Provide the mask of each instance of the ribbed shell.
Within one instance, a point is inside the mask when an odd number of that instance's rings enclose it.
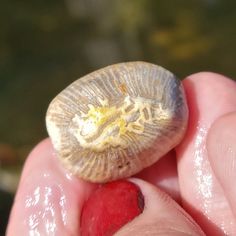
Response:
[[[144,62],[129,62],[109,66],[87,75],[75,81],[54,98],[49,106],[46,117],[46,123],[48,132],[58,156],[66,168],[83,179],[93,182],[106,182],[131,176],[151,165],[173,148],[181,141],[187,125],[188,113],[184,92],[180,81],[170,72],[159,66]]]

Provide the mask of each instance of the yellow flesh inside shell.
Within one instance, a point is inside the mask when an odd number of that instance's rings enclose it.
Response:
[[[153,106],[153,100],[140,97],[132,98],[128,95],[124,97],[122,102],[117,105],[110,106],[107,99],[99,99],[100,106],[95,106],[91,104],[88,105],[89,109],[87,113],[76,114],[72,120],[73,126],[71,133],[75,136],[81,147],[90,149],[97,152],[102,152],[106,148],[119,146],[123,149],[127,148],[129,144],[123,137],[128,134],[131,135],[139,135],[145,132],[145,124],[149,124],[153,125],[163,119],[167,119],[171,116],[170,111],[162,108],[161,104]]]

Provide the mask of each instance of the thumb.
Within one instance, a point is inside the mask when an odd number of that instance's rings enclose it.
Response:
[[[138,185],[144,197],[145,204],[143,213],[121,228],[116,234],[118,236],[134,235],[138,236],[149,235],[171,235],[176,236],[181,235],[190,235],[194,236],[205,235],[200,228],[188,214],[173,200],[165,193],[160,190],[156,187],[142,180],[138,179],[131,179],[132,182]]]

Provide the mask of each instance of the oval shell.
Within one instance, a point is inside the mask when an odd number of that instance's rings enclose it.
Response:
[[[58,156],[67,169],[79,177],[92,182],[106,182],[131,176],[151,165],[177,145],[181,141],[187,125],[188,113],[184,92],[180,81],[170,72],[159,66],[144,62],[128,62],[109,66],[87,75],[75,81],[54,98],[49,106],[46,117],[47,129]]]

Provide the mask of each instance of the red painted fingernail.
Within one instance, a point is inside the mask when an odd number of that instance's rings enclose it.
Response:
[[[142,194],[138,186],[131,182],[123,180],[119,180],[101,185],[89,198],[85,203],[83,207],[81,218],[81,236],[108,236],[112,235],[120,229],[124,225],[130,221],[143,212],[144,204],[144,199]]]

